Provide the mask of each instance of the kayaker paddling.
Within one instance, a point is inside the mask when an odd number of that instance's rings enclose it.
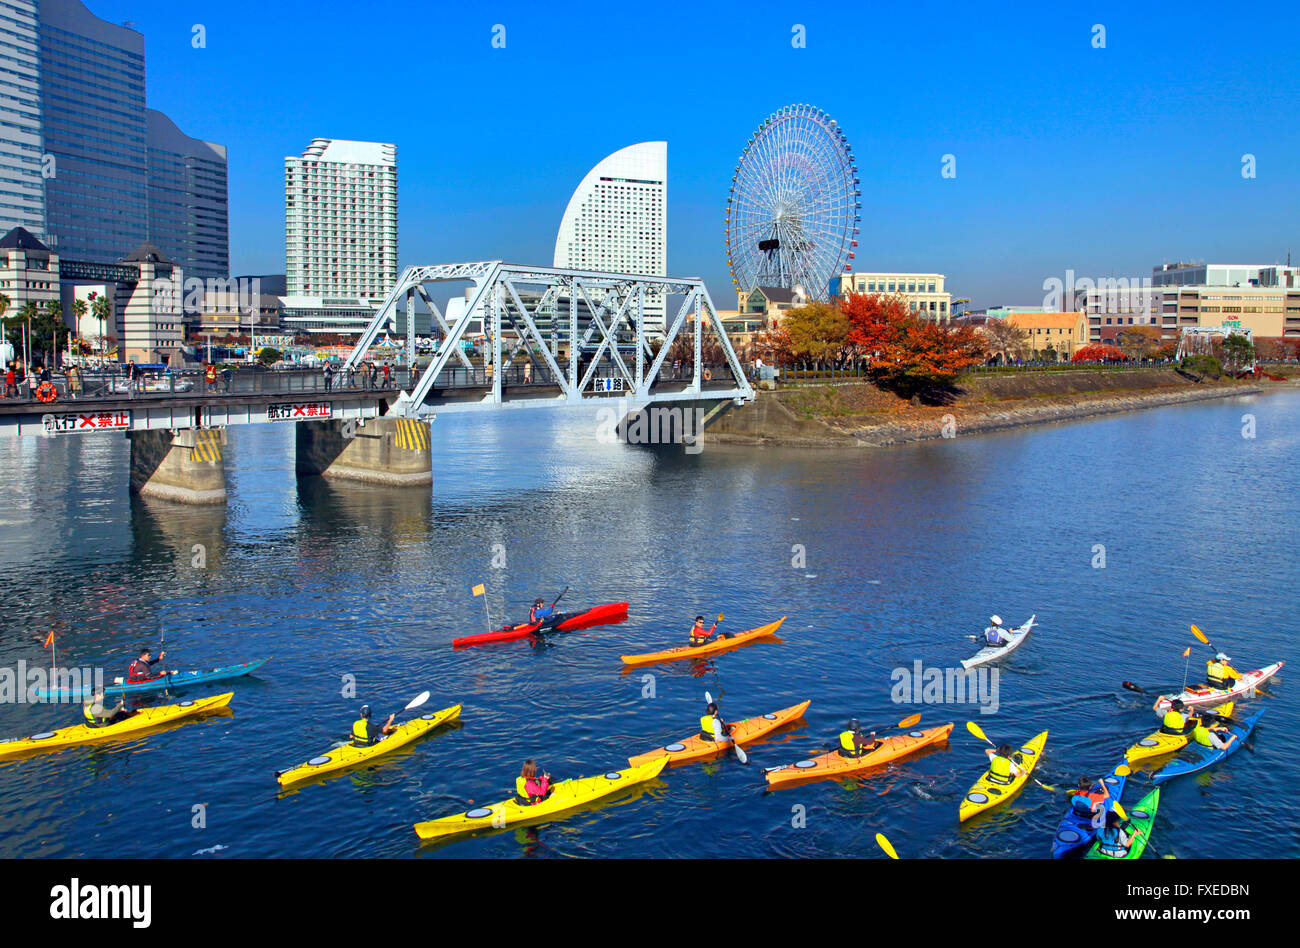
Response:
[[[1007,744],[1003,744],[992,750],[986,751],[990,756],[989,779],[997,783],[1010,784],[1015,777],[1028,773],[1017,760],[1018,754],[1015,748]]]
[[[563,614],[556,610],[554,603],[548,606],[543,599],[539,597],[535,601],[529,613],[529,623],[537,625],[547,624]]]
[[[156,660],[151,657],[151,649],[146,647],[141,650],[137,659],[132,662],[128,669],[127,678],[128,685],[156,680],[164,676],[154,673],[153,666],[165,659],[165,649]]]
[[[1111,796],[1106,781],[1100,781],[1097,785],[1100,789],[1094,790],[1094,782],[1089,777],[1080,777],[1076,784],[1076,788],[1071,794],[1070,803],[1075,812],[1081,816],[1088,817],[1095,817],[1102,812],[1113,807],[1115,802]]]
[[[697,615],[689,632],[689,645],[693,647],[701,646],[707,643],[717,628],[721,617],[705,630],[705,618],[701,615]],[[717,641],[727,639],[726,633],[718,633]]]
[[[994,615],[990,617],[991,625],[984,630],[985,645],[996,647],[1004,646],[1010,643],[1010,641],[1003,626],[1003,621],[1000,616]]]
[[[363,705],[360,710],[358,720],[353,724],[350,739],[352,744],[359,746],[370,746],[377,743],[394,731],[393,722],[397,714],[390,714],[384,724],[380,725],[377,734],[371,723],[372,710],[368,705]]]
[[[864,737],[859,721],[852,718],[848,723],[846,729],[839,734],[837,751],[841,756],[847,758],[855,758],[864,756],[881,746],[881,741],[877,739],[875,730]]]
[[[1169,708],[1162,717],[1161,733],[1173,735],[1183,735],[1196,726],[1195,716],[1187,713],[1187,707],[1181,699],[1174,699],[1171,703]]]
[[[122,698],[111,711],[104,708],[104,692],[102,688],[96,690],[86,701],[83,705],[83,713],[87,726],[93,728],[103,727],[112,724],[130,717],[134,713],[126,708]]]
[[[714,741],[725,739],[732,729],[721,717],[718,704],[713,701],[709,701],[706,707],[706,713],[700,717],[700,736],[702,740]]]
[[[1112,858],[1126,858],[1133,843],[1138,838],[1132,826],[1128,821],[1121,818],[1114,810],[1106,812],[1105,820],[1098,834],[1098,849],[1102,854]]]
[[[1217,715],[1207,714],[1196,716],[1192,739],[1198,744],[1216,751],[1225,750],[1238,739]]]
[[[520,775],[516,780],[516,794],[519,801],[524,805],[535,805],[543,801],[550,796],[552,789],[550,773],[543,771],[539,774],[541,769],[533,759],[526,759],[522,766]]]
[[[1222,652],[1217,652],[1213,659],[1207,661],[1207,683],[1210,688],[1218,690],[1231,690],[1242,676],[1230,665],[1231,659]]]

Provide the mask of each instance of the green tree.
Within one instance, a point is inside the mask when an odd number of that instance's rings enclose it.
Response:
[[[107,296],[101,296],[97,293],[92,293],[90,297],[91,301],[91,313],[99,323],[100,330],[98,340],[100,350],[105,352],[108,348],[107,342],[114,337],[110,333],[106,334],[106,323],[112,318],[112,302]]]
[[[259,349],[257,356],[259,361],[265,365],[272,365],[281,360],[281,352],[275,347],[265,346]]]
[[[822,302],[813,302],[790,309],[784,319],[784,327],[788,334],[792,351],[797,357],[821,363],[836,356],[847,346],[852,324],[846,314],[836,306]]]
[[[1238,333],[1233,333],[1226,338],[1221,345],[1221,360],[1225,368],[1229,373],[1234,374],[1240,371],[1253,361],[1255,357],[1255,347],[1247,337]]]

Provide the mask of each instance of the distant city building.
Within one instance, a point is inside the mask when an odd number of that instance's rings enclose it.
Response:
[[[250,296],[245,287],[250,285],[240,283],[233,289],[223,289],[204,293],[202,303],[195,316],[186,318],[191,339],[204,334],[245,334],[251,331],[258,334],[270,334],[280,331],[283,308],[279,295],[263,293]]]
[[[1123,330],[1136,326],[1154,327],[1160,331],[1163,341],[1176,340],[1182,327],[1248,327],[1256,339],[1300,337],[1300,288],[1290,289],[1279,286],[1238,286],[1172,285],[1167,286],[1124,288],[1102,287],[1086,289],[1079,294],[1079,307],[1088,319],[1090,342],[1114,342]]]
[[[1275,265],[1239,264],[1174,263],[1154,267],[1152,281],[1153,286],[1214,286],[1227,287],[1256,285],[1289,288],[1300,288],[1300,267]]]
[[[224,279],[229,273],[229,248],[227,154],[225,146],[188,137],[162,112],[146,109],[147,148],[148,226],[150,240],[166,253],[183,271],[185,278]]]
[[[1057,361],[1069,361],[1078,349],[1089,343],[1089,329],[1087,319],[1083,313],[1075,312],[1011,312],[1003,318],[1006,323],[1024,331],[1027,335],[1027,348],[1041,358],[1046,353],[1054,353]]]
[[[43,243],[48,238],[46,223],[45,183],[42,176],[44,151],[41,122],[39,71],[39,41],[36,0],[0,0],[0,16],[3,20],[4,74],[0,81],[3,92],[0,96],[0,231],[20,226]]]
[[[762,286],[749,290],[737,290],[737,307],[735,319],[748,325],[756,321],[762,322],[758,329],[776,328],[790,309],[807,303],[808,299],[801,288],[766,287]]]
[[[0,292],[9,298],[10,306],[4,317],[12,318],[30,302],[40,311],[60,297],[59,272],[59,256],[23,227],[14,227],[0,239]]]
[[[136,282],[120,282],[116,284],[115,305],[119,345],[123,360],[149,364],[166,362],[183,346],[182,292],[173,275],[174,265],[156,246],[146,242],[124,258],[121,263],[132,265],[138,274]]]
[[[39,0],[40,95],[44,148],[53,163],[46,183],[47,229],[53,244],[63,258],[101,262],[117,261],[148,238],[148,204],[144,38],[140,32],[96,18],[79,0]]]
[[[392,144],[316,138],[301,157],[285,157],[286,295],[293,297],[381,301],[397,280],[398,222],[396,146]]]
[[[62,280],[76,285],[123,275],[134,280],[138,268],[119,266],[124,257],[147,241],[189,277],[221,278],[229,271],[225,147],[185,137],[165,115],[145,109],[144,38],[138,31],[97,18],[78,0],[0,0],[0,43],[5,47],[0,106],[0,228],[22,226],[60,258]]]
[[[657,141],[631,145],[609,155],[588,172],[570,198],[557,233],[553,263],[556,268],[666,276],[667,162],[667,142]],[[664,295],[646,296],[645,311],[646,327],[663,328],[665,317]]]
[[[286,332],[299,333],[354,335],[362,332],[374,316],[377,308],[374,302],[352,298],[331,298],[288,295],[279,298],[282,313],[281,326]]]
[[[895,295],[901,296],[913,312],[937,321],[948,322],[951,316],[952,303],[951,294],[945,290],[945,275],[938,273],[876,272],[855,272],[833,277],[830,282],[830,292],[833,299],[849,293]]]

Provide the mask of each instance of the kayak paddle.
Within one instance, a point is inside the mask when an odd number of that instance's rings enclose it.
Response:
[[[899,858],[893,846],[887,838],[881,833],[876,833],[875,838],[876,842],[889,857],[896,860]]]
[[[975,722],[969,720],[966,726],[968,731],[973,735],[985,741],[996,749],[997,745],[988,738]],[[1057,792],[1057,788],[1044,784],[1035,778],[1029,772],[1028,777],[1042,788],[1051,792]]]
[[[726,739],[727,731],[727,727],[724,721],[715,715],[714,726],[715,740],[721,740]],[[736,754],[738,760],[743,764],[748,764],[748,757],[737,741],[731,738],[731,745]],[[713,704],[713,698],[707,690],[705,694],[707,703]]]

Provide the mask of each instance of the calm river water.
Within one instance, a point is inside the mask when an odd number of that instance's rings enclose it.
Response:
[[[99,665],[121,675],[136,649],[165,637],[168,667],[197,668],[274,656],[257,677],[234,683],[233,713],[126,743],[78,748],[0,765],[0,856],[180,857],[361,856],[880,856],[872,837],[883,830],[905,856],[1047,856],[1064,799],[1033,786],[990,818],[959,826],[957,805],[986,762],[963,723],[974,719],[993,739],[1021,742],[1046,727],[1051,733],[1038,777],[1059,787],[1116,765],[1128,745],[1156,727],[1150,699],[1119,688],[1125,678],[1153,688],[1180,684],[1188,644],[1195,676],[1207,654],[1187,630],[1195,622],[1245,670],[1295,655],[1300,508],[1300,391],[882,450],[817,451],[708,445],[697,455],[597,443],[595,419],[572,412],[521,412],[440,418],[433,424],[434,490],[398,491],[296,480],[289,425],[230,429],[228,506],[201,510],[129,498],[127,441],[112,435],[0,441],[5,492],[0,512],[0,667],[49,662],[41,641],[54,629],[61,665]],[[731,758],[670,770],[643,790],[549,824],[421,849],[411,824],[508,796],[521,759],[535,756],[556,776],[583,776],[626,765],[626,757],[692,733],[709,689],[732,720],[812,699],[805,723],[752,748],[748,768]],[[1300,857],[1300,823],[1289,803],[1298,776],[1296,691],[1279,678],[1250,746],[1213,771],[1166,784],[1153,844],[1180,857],[1220,857],[1225,834],[1235,840],[1232,855]],[[759,770],[824,748],[849,717],[885,726],[919,710],[925,724],[957,721],[950,744],[861,779],[767,792]],[[272,772],[314,756],[347,730],[363,700],[385,714],[429,688],[432,708],[463,703],[462,721],[376,766],[280,795]],[[994,611],[1016,625],[1035,612],[1040,624],[1025,646],[1000,665],[997,713],[981,714],[977,705],[901,705],[890,700],[893,669],[952,666],[977,648],[969,639]],[[483,605],[468,590],[485,582],[494,621],[568,585],[567,604],[631,603],[626,623],[491,647],[453,651],[450,639],[485,628]],[[788,616],[779,642],[751,646],[697,666],[676,662],[623,674],[619,655],[679,644],[692,617],[723,612],[732,631]],[[27,734],[76,722],[75,706],[0,705],[0,734]],[[196,543],[206,550],[205,568],[192,567]],[[1254,416],[1255,438],[1242,437],[1246,414]],[[358,696],[341,694],[350,674]]]

